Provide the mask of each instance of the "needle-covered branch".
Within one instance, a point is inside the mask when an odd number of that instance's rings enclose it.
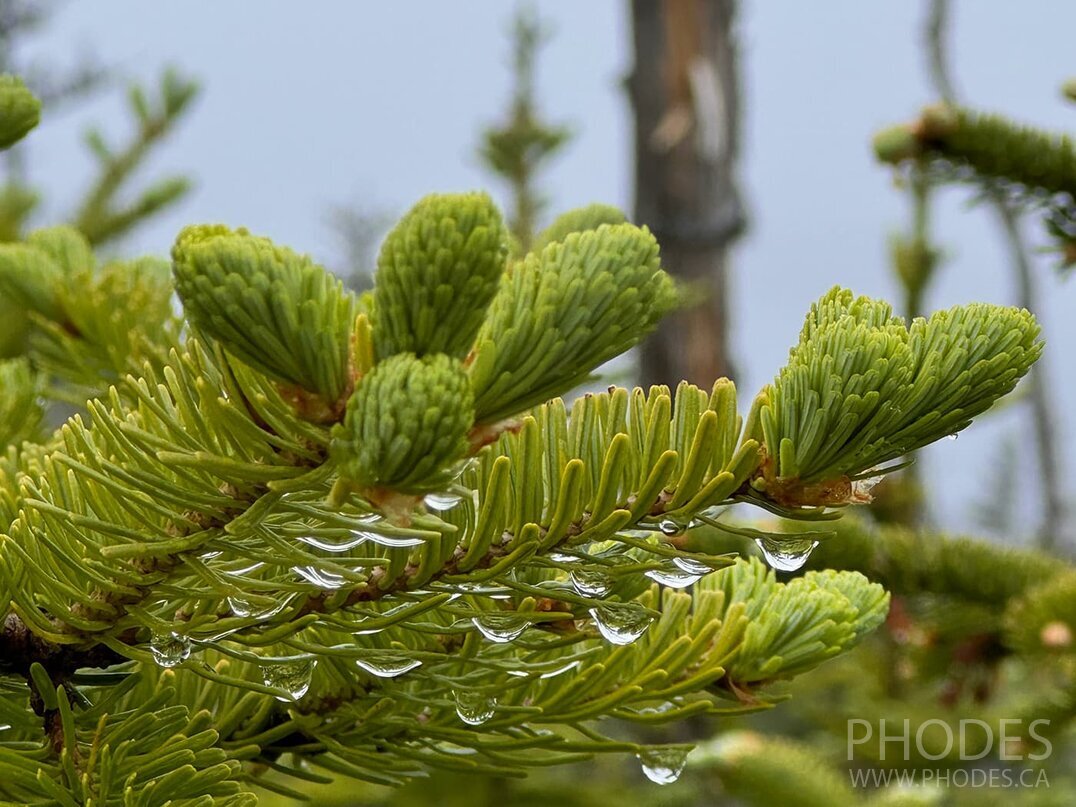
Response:
[[[130,141],[118,150],[109,146],[99,129],[90,130],[86,137],[87,144],[99,163],[100,173],[73,216],[75,226],[92,244],[97,245],[119,238],[149,216],[177,202],[190,191],[190,182],[184,177],[168,177],[150,184],[129,202],[119,201],[117,197],[157,144],[170,133],[191,105],[198,93],[198,84],[169,68],[162,76],[156,98],[151,99],[142,87],[133,84],[128,91],[128,103],[137,128]]]
[[[395,784],[437,767],[508,774],[597,752],[645,750],[600,733],[601,717],[658,722],[699,714],[767,708],[778,698],[769,688],[851,648],[884,619],[889,595],[857,572],[814,572],[784,584],[759,562],[687,549],[696,520],[742,533],[716,510],[743,500],[801,519],[832,518],[826,507],[865,498],[829,495],[888,461],[956,430],[1011,389],[1040,352],[1034,319],[1011,309],[968,305],[907,326],[882,304],[835,289],[813,308],[790,360],[743,423],[734,386],[622,389],[561,400],[602,363],[638,343],[678,299],[651,233],[592,209],[560,219],[548,244],[518,260],[508,257],[499,214],[483,194],[429,196],[386,240],[374,291],[360,301],[309,259],[258,236],[210,224],[187,229],[176,239],[172,269],[188,329],[173,319],[166,301],[171,288],[148,263],[126,265],[127,287],[69,231],[46,231],[0,255],[4,287],[23,295],[39,333],[26,361],[1,368],[13,382],[0,395],[9,434],[33,436],[35,383],[99,385],[84,409],[38,446],[27,443],[0,463],[0,605],[24,656],[0,699],[0,722],[14,727],[0,749],[0,794],[11,799],[110,798],[120,777],[147,805],[192,792],[221,804],[244,803],[247,781],[261,766],[310,779],[288,753],[332,773]],[[754,531],[786,569],[802,564],[816,539]],[[139,311],[102,312],[118,292],[145,295]],[[151,762],[138,755],[153,737],[167,750]],[[81,370],[62,361],[64,349],[80,355]]]
[[[880,161],[895,165],[917,162],[929,169],[932,182],[977,183],[996,198],[1022,206],[1042,209],[1049,232],[1058,241],[1063,265],[1068,266],[1076,262],[1076,145],[1070,135],[1052,132],[1017,122],[1003,116],[950,105],[941,104],[927,107],[914,122],[885,128],[874,139],[875,154]]]

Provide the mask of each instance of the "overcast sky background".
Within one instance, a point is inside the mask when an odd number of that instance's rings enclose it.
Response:
[[[179,208],[143,227],[123,247],[123,251],[165,253],[182,224],[207,220],[244,226],[332,263],[341,253],[326,214],[337,203],[398,214],[424,193],[485,187],[504,200],[503,188],[492,185],[473,155],[478,131],[502,111],[509,88],[507,32],[513,5],[503,0],[300,3],[288,0],[248,3],[97,1],[66,4],[26,54],[66,64],[88,49],[126,76],[151,79],[169,62],[201,78],[205,92],[185,123],[149,164],[149,175],[190,172],[198,187]],[[734,343],[745,396],[773,376],[795,338],[808,305],[835,282],[872,295],[897,296],[886,262],[886,236],[907,221],[907,200],[870,156],[870,136],[877,127],[912,116],[931,96],[920,44],[924,3],[835,0],[824,3],[745,1],[740,22],[745,100],[744,182],[752,213],[751,230],[737,250],[733,278]],[[539,73],[540,100],[549,117],[573,124],[578,136],[543,179],[555,210],[602,200],[630,209],[632,130],[622,83],[631,62],[627,0],[545,1],[538,6],[557,31],[542,57]],[[966,0],[956,3],[951,53],[959,90],[967,101],[1056,129],[1076,129],[1076,108],[1061,101],[1058,85],[1076,72],[1070,35],[1076,26],[1076,3]],[[974,426],[959,439],[928,450],[924,461],[939,496],[938,519],[952,529],[968,529],[974,501],[987,499],[1004,439],[1017,440],[1023,459],[1010,473],[1032,527],[1037,498],[1026,415],[1016,408]],[[986,208],[968,209],[969,192],[953,190],[938,204],[937,237],[952,254],[928,300],[934,309],[972,300],[1011,302],[1015,285],[995,222]],[[93,173],[79,133],[91,121],[119,140],[129,123],[119,89],[75,110],[48,115],[28,146],[32,178],[47,191],[46,221],[61,218]],[[1070,492],[1076,489],[1076,380],[1068,371],[1069,346],[1076,344],[1076,282],[1059,282],[1048,257],[1039,257],[1037,271],[1045,303],[1041,314],[1048,335],[1047,366],[1062,415]],[[1041,227],[1029,222],[1028,233],[1041,245]]]

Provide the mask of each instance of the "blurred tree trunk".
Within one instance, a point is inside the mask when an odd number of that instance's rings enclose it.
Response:
[[[631,0],[635,62],[628,86],[635,113],[635,219],[651,228],[661,244],[664,266],[688,288],[688,306],[667,318],[658,331],[642,346],[641,382],[674,385],[683,378],[707,388],[717,377],[733,375],[728,346],[727,280],[729,247],[745,227],[745,215],[735,175],[739,143],[739,85],[733,29],[736,0]]]

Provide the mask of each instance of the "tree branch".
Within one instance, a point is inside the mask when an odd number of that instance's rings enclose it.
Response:
[[[1065,523],[1061,462],[1056,450],[1057,442],[1056,409],[1050,396],[1046,364],[1040,361],[1038,366],[1032,370],[1027,381],[1033,423],[1043,516],[1038,531],[1038,545],[1044,549],[1056,549],[1062,540],[1061,534]],[[997,188],[987,188],[988,197],[1001,222],[1004,236],[1010,250],[1011,264],[1017,280],[1019,305],[1038,315],[1041,309],[1036,280],[1033,273],[1029,256],[1021,231],[1018,213]],[[949,0],[932,0],[925,32],[925,41],[930,68],[930,76],[936,90],[946,103],[955,104],[957,99],[948,60],[945,37],[949,29]]]

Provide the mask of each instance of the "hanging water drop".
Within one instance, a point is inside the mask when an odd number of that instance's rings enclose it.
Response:
[[[264,685],[284,691],[288,696],[276,695],[278,700],[286,702],[290,700],[296,701],[302,698],[309,689],[313,672],[318,660],[312,658],[299,657],[280,663],[267,663],[262,669]]]
[[[699,580],[702,575],[686,571],[674,563],[668,563],[659,568],[645,572],[645,576],[663,585],[673,588],[686,588]]]
[[[346,582],[344,577],[342,576],[314,566],[298,566],[292,567],[292,571],[305,580],[321,588],[330,590],[342,587]]]
[[[667,518],[660,521],[658,525],[660,531],[665,535],[671,537],[682,535],[686,529],[686,525],[678,522],[670,518]]]
[[[768,565],[777,570],[789,572],[798,570],[805,564],[811,553],[818,545],[818,541],[810,538],[791,536],[783,536],[777,537],[769,535],[755,539],[765,558]]]
[[[629,603],[607,603],[588,610],[602,636],[612,644],[621,645],[630,644],[642,636],[654,620],[641,606]]]
[[[372,542],[379,545],[390,548],[408,548],[422,545],[425,543],[422,538],[389,536],[373,532],[353,531],[353,535]]]
[[[437,747],[438,752],[458,756],[470,756],[478,753],[478,749],[458,745],[454,743],[447,742],[445,743],[439,743]]]
[[[502,644],[511,642],[518,638],[531,624],[529,620],[511,612],[489,612],[472,617],[472,623],[489,641]]]
[[[299,536],[298,541],[325,551],[337,553],[346,551],[354,548],[367,541],[367,533],[356,531],[351,531],[351,537],[342,541],[334,542],[321,537],[313,536]]]
[[[479,582],[462,582],[453,585],[459,593],[470,595],[475,595],[487,597],[492,597],[506,594],[510,596],[511,590],[504,586],[489,583]]]
[[[692,558],[688,557],[678,557],[673,558],[673,564],[685,573],[696,575],[701,577],[706,575],[716,570],[712,566]]]
[[[570,572],[569,577],[571,583],[576,592],[582,596],[600,598],[606,596],[613,586],[613,580],[601,570],[575,569]]]
[[[655,706],[645,706],[637,708],[635,712],[640,715],[665,714],[677,708],[677,704],[667,701]]]
[[[421,661],[402,656],[386,655],[378,655],[377,657],[366,659],[356,659],[356,665],[372,675],[382,678],[394,678],[421,666]]]
[[[361,635],[372,635],[380,633],[385,630],[387,626],[373,628],[357,629],[352,631],[352,634],[356,636]]]
[[[640,762],[643,773],[653,782],[660,785],[672,784],[677,781],[685,766],[689,749],[681,747],[659,747],[645,749],[636,755]]]
[[[261,620],[267,619],[283,611],[293,599],[289,596],[277,601],[273,601],[261,609],[254,603],[238,597],[227,597],[227,603],[232,615],[242,618],[251,617]]]
[[[428,509],[442,512],[450,510],[454,508],[462,501],[462,497],[456,494],[442,493],[432,493],[424,496],[424,504]]]
[[[491,718],[495,714],[497,702],[496,698],[477,691],[458,690],[455,694],[456,708],[457,714],[462,721],[473,726],[481,725]]]
[[[225,570],[224,573],[233,576],[242,576],[258,569],[265,565],[264,562],[259,561],[245,567],[239,568],[240,569]]]
[[[556,677],[578,667],[581,663],[579,660],[575,660],[561,667],[539,675],[539,679],[547,679]]]
[[[861,501],[869,502],[872,500],[871,493],[874,488],[884,479],[884,474],[855,480],[852,483],[852,498]]]
[[[190,657],[191,651],[191,645],[190,640],[174,633],[164,635],[154,635],[151,640],[150,649],[153,658],[157,665],[163,668],[174,668]]]
[[[460,479],[465,473],[479,467],[480,463],[477,458],[472,457],[460,463],[454,474],[453,480],[455,481]]]
[[[957,433],[953,433],[946,436],[947,441],[948,440],[953,441],[957,440],[959,435]]]

